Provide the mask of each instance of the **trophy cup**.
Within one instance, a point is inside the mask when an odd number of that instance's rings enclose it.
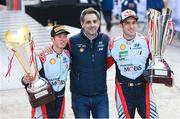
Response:
[[[168,40],[169,40],[169,44],[171,44],[173,39],[174,29],[173,25],[171,21],[171,16],[172,12],[173,11],[168,8],[162,10],[162,13],[153,9],[151,9],[149,10],[148,19],[149,26],[148,33],[150,50],[152,55],[152,60],[150,64],[144,72],[143,74],[144,74],[145,79],[151,83],[162,83],[166,85],[172,86],[173,82],[173,73],[172,71],[166,62],[163,58],[163,55],[166,47],[167,41]],[[170,27],[172,30],[172,32],[170,32]]]
[[[17,59],[21,65],[25,73],[31,75],[29,76],[33,76],[35,80],[30,84],[28,84],[26,89],[29,97],[30,104],[34,107],[41,106],[39,105],[45,104],[54,100],[55,99],[55,95],[51,86],[49,82],[44,78],[40,77],[39,73],[38,72],[36,61],[34,50],[34,44],[32,39],[31,41],[31,33],[28,27],[29,26],[24,26],[20,29],[19,29],[16,37],[9,31],[8,30],[5,34],[5,40],[7,47],[13,51]]]

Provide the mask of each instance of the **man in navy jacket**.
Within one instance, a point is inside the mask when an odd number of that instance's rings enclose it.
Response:
[[[107,93],[106,76],[106,71],[112,64],[111,58],[108,54],[108,45],[109,37],[106,35],[99,32],[98,33],[98,29],[100,25],[100,16],[99,12],[92,8],[88,8],[84,10],[83,10],[80,17],[80,20],[82,28],[80,33],[70,38],[69,42],[68,43],[68,47],[70,52],[71,60],[70,83],[70,90],[72,93],[72,108],[76,119],[77,118],[90,118],[90,113],[92,113],[92,117],[95,118],[109,118],[109,105]]]

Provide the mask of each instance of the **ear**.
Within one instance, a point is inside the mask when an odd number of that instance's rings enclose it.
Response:
[[[121,29],[123,25],[122,24],[122,23],[119,24],[120,26]]]
[[[51,40],[54,41],[54,37],[51,37]]]
[[[98,21],[99,27],[101,25],[101,21],[99,19]]]
[[[84,23],[85,22],[81,21],[81,25],[83,28]]]

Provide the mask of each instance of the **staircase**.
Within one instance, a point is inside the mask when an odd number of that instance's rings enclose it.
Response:
[[[21,11],[4,11],[0,12],[0,42],[4,42],[4,35],[7,30],[9,30],[14,33],[16,33],[18,29],[22,27],[24,25],[28,25],[32,34],[33,38],[35,42],[36,47],[35,49],[37,52],[46,46],[51,44],[50,35],[48,30],[39,23],[25,13]]]

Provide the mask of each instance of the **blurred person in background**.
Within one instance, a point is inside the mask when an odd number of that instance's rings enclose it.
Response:
[[[168,5],[173,11],[172,15],[172,19],[174,24],[175,32],[175,37],[173,38],[180,40],[180,5],[179,0],[168,0]]]
[[[117,20],[119,20],[121,12],[121,2],[120,1],[122,0],[114,0],[113,14]]]
[[[6,9],[6,0],[0,0],[0,11]]]
[[[124,10],[130,9],[136,12],[134,13],[137,13],[137,5],[139,1],[140,0],[121,0],[121,11],[126,11]]]
[[[164,1],[162,0],[147,0],[147,10],[150,8],[157,10],[161,12],[164,7]]]
[[[102,0],[101,4],[101,8],[103,15],[103,17],[106,23],[106,29],[109,33],[111,31],[112,23],[112,12],[114,4],[113,0]]]

